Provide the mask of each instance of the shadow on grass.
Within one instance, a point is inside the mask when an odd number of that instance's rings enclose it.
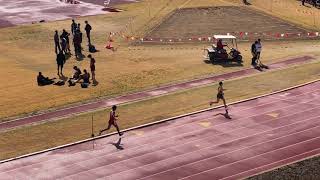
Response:
[[[76,58],[77,61],[82,61],[85,57],[85,55],[81,54],[79,54]]]

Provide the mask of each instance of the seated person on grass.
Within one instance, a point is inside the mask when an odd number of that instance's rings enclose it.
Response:
[[[55,82],[53,80],[48,78],[49,77],[44,77],[42,74],[42,72],[39,72],[38,77],[37,75],[37,80],[38,86],[43,86],[52,84]]]
[[[81,82],[81,87],[83,88],[87,88],[89,86],[90,82],[90,74],[86,71],[88,70],[84,69],[84,74],[81,75],[77,82],[80,82],[78,81],[83,80],[82,84]]]
[[[80,67],[79,69],[77,66],[74,66],[73,69],[74,69],[74,73],[72,77],[70,78],[69,79],[68,84],[69,82],[69,86],[74,86],[76,82],[80,79],[81,73]]]

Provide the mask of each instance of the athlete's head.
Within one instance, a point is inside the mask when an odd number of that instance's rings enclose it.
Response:
[[[221,82],[220,80],[219,85],[222,86],[223,84],[222,80]]]
[[[114,112],[117,108],[117,106],[115,105],[114,106],[113,104],[112,109]]]

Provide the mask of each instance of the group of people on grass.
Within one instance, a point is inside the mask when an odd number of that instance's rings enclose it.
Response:
[[[81,85],[82,88],[87,88],[90,84],[90,76],[94,86],[95,84],[96,86],[97,82],[95,78],[95,60],[90,53],[88,56],[89,59],[90,57],[90,63],[91,77],[90,74],[85,68],[82,73],[79,67],[75,66],[73,68],[74,72],[71,78],[69,78],[68,82],[69,86],[74,86],[79,82],[82,80]]]
[[[268,66],[265,65],[261,62],[260,57],[262,49],[261,39],[259,39],[255,41],[251,46],[252,60],[251,65],[257,69],[259,70],[263,70],[261,69],[264,68],[268,69]]]
[[[75,86],[77,82],[78,83],[81,83],[81,87],[83,88],[87,88],[90,84],[90,76],[91,78],[93,85],[97,85],[97,82],[95,76],[95,59],[91,56],[93,55],[89,54],[88,57],[90,60],[90,70],[92,75],[91,77],[90,74],[85,68],[82,73],[79,67],[75,66],[73,68],[74,72],[71,78],[69,78],[68,83],[69,83],[69,87],[71,86]],[[51,78],[45,77],[40,71],[37,77],[37,82],[39,86],[43,86],[52,84],[59,85],[63,85],[65,84],[63,80],[55,83],[54,79],[49,79]],[[58,72],[61,67],[61,73],[63,65],[58,65]],[[64,54],[60,53],[59,53],[57,57],[57,63],[59,58],[59,56]],[[59,71],[58,74],[60,77]],[[61,75],[63,76],[62,72]]]
[[[67,58],[66,56],[71,56],[70,44],[70,40],[69,35],[70,37],[72,33],[72,42],[74,46],[75,54],[76,58],[83,57],[82,50],[83,49],[81,45],[82,43],[82,36],[81,27],[80,23],[77,24],[73,18],[71,26],[71,34],[64,29],[63,28],[62,32],[60,36],[57,30],[55,32],[54,37],[55,51],[56,55],[57,71],[57,75],[60,77],[64,77],[63,72],[63,68]],[[78,67],[73,69],[78,72],[75,72],[73,76],[69,80],[69,86],[74,86],[78,82],[82,80],[81,87],[86,88],[90,83],[90,75],[85,68],[83,71],[84,73],[83,75]],[[37,78],[38,85],[41,86],[52,84],[54,83],[54,79],[51,79],[43,76],[40,71]],[[92,76],[93,85],[97,84],[95,77],[95,60],[90,53],[88,57],[90,60],[90,68]],[[91,43],[91,37],[90,33],[92,29],[91,25],[85,20],[85,29],[88,41],[89,50],[90,52],[90,46],[94,46]],[[54,84],[57,85],[64,85],[64,81],[62,82],[60,81]]]
[[[61,34],[59,37],[59,34],[57,30],[55,32],[54,39],[55,49],[55,53],[57,54],[61,51],[66,54],[70,54],[71,55],[70,45],[70,41],[69,39],[70,33],[63,29]],[[76,23],[74,19],[73,18],[71,26],[71,30],[72,38],[73,36],[72,42],[74,46],[75,56],[78,57],[81,55],[82,55],[82,47],[83,35],[81,29],[81,25],[80,23]],[[84,29],[86,33],[88,41],[88,46],[92,45],[91,44],[91,36],[90,36],[92,28],[88,21],[85,21],[85,25],[86,24]]]

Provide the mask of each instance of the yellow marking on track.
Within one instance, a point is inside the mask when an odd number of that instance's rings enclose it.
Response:
[[[266,115],[270,116],[274,118],[277,118],[279,115],[279,113],[270,113]]]
[[[201,121],[203,122],[199,122],[198,124],[206,128],[207,128],[211,126],[211,122],[207,121]]]
[[[119,158],[123,158],[123,156],[121,155],[119,156],[117,157]]]
[[[144,131],[132,131],[132,133],[138,136],[143,136],[144,135]]]
[[[201,146],[197,144],[197,145],[194,146],[199,147]]]

